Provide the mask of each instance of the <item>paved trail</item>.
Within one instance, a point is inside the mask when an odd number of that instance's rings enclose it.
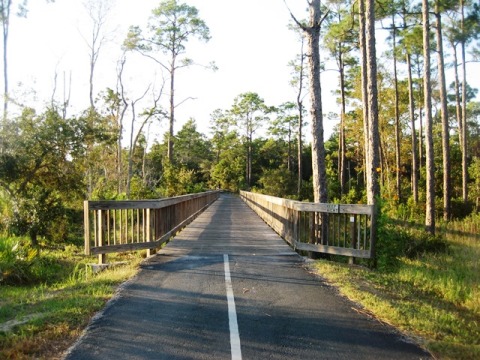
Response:
[[[137,277],[125,285],[119,297],[106,308],[102,316],[92,322],[86,333],[65,358],[69,360],[90,359],[349,359],[428,359],[429,355],[413,344],[406,342],[392,329],[355,311],[355,305],[338,295],[335,290],[305,270],[303,260],[240,200],[232,195],[223,195],[185,229],[156,256],[146,261]]]

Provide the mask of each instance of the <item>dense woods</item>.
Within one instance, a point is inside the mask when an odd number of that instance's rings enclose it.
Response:
[[[479,5],[477,1],[385,1],[378,3],[341,1],[307,2],[311,14],[292,14],[292,31],[299,31],[298,52],[291,54],[291,86],[298,96],[282,104],[267,104],[260,93],[254,91],[238,94],[227,108],[219,108],[211,114],[208,133],[199,132],[196,118],[188,119],[181,128],[175,128],[175,73],[195,63],[188,56],[188,41],[191,37],[207,42],[212,34],[195,7],[172,0],[162,2],[154,9],[148,24],[132,25],[123,43],[123,55],[116,70],[117,82],[95,94],[95,66],[106,38],[101,33],[109,8],[103,1],[87,3],[93,26],[90,47],[89,108],[74,116],[67,116],[68,90],[62,102],[54,99],[41,112],[9,94],[7,61],[4,61],[4,114],[1,125],[0,171],[2,231],[16,235],[28,235],[34,245],[40,238],[61,242],[75,235],[81,219],[78,215],[82,199],[129,199],[165,197],[216,188],[234,191],[249,189],[281,197],[323,202],[366,203],[379,199],[385,209],[395,215],[423,222],[432,233],[437,218],[450,219],[465,216],[480,206],[480,105],[476,90],[467,81],[477,75],[468,73],[470,63],[478,61]],[[132,95],[124,82],[124,68],[133,54],[141,55],[166,72],[163,79],[146,88],[142,94]],[[333,66],[338,73],[335,97],[339,107],[336,113],[322,114],[321,95],[322,71]],[[4,29],[4,56],[7,57],[9,17],[15,5],[11,1],[1,1]],[[169,123],[163,138],[151,139],[150,124]],[[334,133],[324,140],[322,124],[325,118],[338,120]]]

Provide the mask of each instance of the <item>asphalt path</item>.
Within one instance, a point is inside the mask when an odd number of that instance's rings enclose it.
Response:
[[[306,270],[304,260],[298,255],[236,196],[224,194],[155,256],[144,262],[138,275],[124,285],[119,293],[91,323],[79,341],[70,349],[65,358],[69,360],[94,359],[421,359],[430,358],[429,354],[391,328],[362,313],[357,305],[340,296],[336,290]]]

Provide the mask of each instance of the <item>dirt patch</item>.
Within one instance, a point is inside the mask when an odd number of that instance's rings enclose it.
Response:
[[[32,320],[40,318],[45,314],[39,313],[33,313],[35,314],[30,314],[25,316],[18,319],[14,319],[3,323],[0,323],[0,332],[8,332],[10,331],[16,326],[24,324]]]

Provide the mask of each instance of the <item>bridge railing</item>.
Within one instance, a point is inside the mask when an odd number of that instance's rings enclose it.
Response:
[[[331,204],[302,202],[249,192],[241,191],[241,197],[258,215],[296,250],[342,255],[354,258],[370,258],[374,256],[375,245],[370,236],[372,229],[372,218],[374,209],[372,205]]]
[[[99,255],[99,263],[103,264],[105,260],[105,254],[110,253],[146,249],[151,252],[167,241],[179,230],[190,222],[195,216],[218,198],[220,191],[211,191],[207,192],[162,199],[148,200],[102,201],[84,201],[84,227],[85,255]]]

